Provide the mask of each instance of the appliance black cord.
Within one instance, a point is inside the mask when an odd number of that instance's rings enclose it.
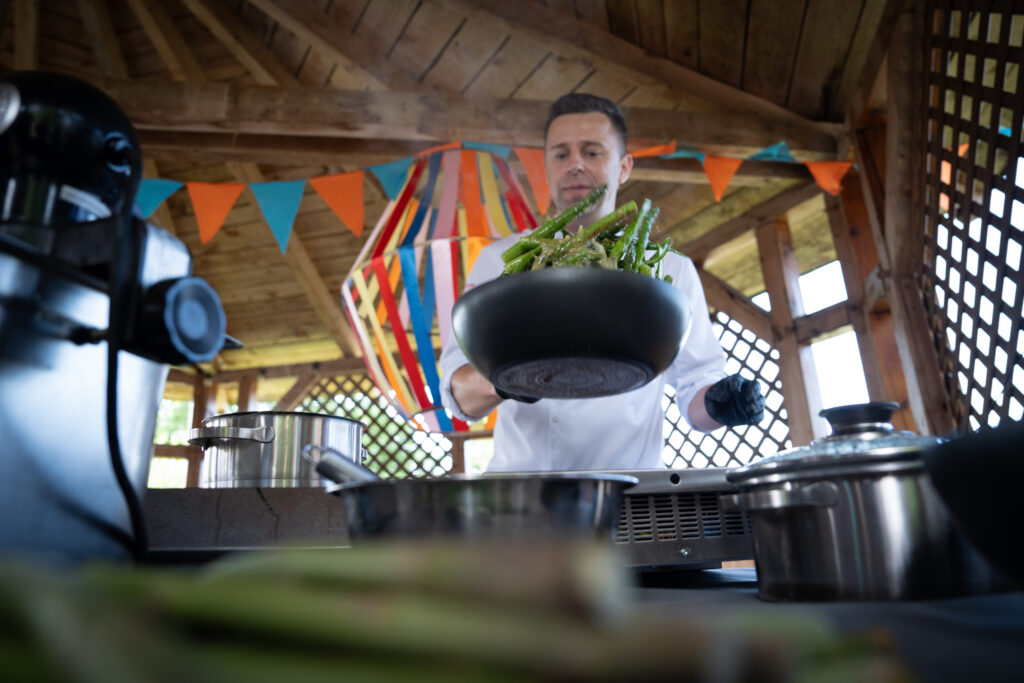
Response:
[[[133,538],[131,550],[136,561],[144,560],[148,547],[148,538],[142,506],[125,469],[119,441],[117,407],[118,354],[121,344],[123,318],[122,311],[123,295],[128,278],[126,274],[134,242],[132,238],[131,217],[127,216],[117,222],[113,259],[110,274],[110,300],[107,357],[106,423],[109,449],[112,467],[129,512]],[[131,259],[138,269],[137,259]]]

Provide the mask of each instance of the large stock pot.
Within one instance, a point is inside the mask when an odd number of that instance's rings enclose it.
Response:
[[[352,419],[329,415],[296,412],[264,411],[216,415],[205,419],[200,428],[191,429],[189,443],[202,447],[204,456],[200,472],[200,488],[272,487],[317,487],[324,484],[313,464],[302,457],[302,447],[307,444],[315,444],[331,448],[344,458],[358,463],[362,458],[362,423]]]
[[[963,535],[929,478],[922,457],[923,450],[942,441],[893,429],[890,417],[899,404],[878,402],[829,409],[821,412],[832,425],[832,436],[728,473],[726,478],[739,488],[739,493],[722,497],[722,505],[747,511],[752,519],[759,597],[766,600],[882,600],[941,598],[986,592],[1005,587],[1005,581]]]

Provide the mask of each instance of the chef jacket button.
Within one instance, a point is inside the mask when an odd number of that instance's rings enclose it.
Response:
[[[559,420],[560,419],[556,416],[553,416],[552,419],[552,421],[557,423]]]

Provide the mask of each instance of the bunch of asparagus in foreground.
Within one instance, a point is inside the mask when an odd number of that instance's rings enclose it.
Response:
[[[627,202],[608,215],[570,235],[565,229],[571,222],[593,207],[605,194],[608,186],[602,185],[564,212],[546,222],[529,235],[524,237],[502,254],[504,265],[503,275],[551,267],[582,266],[594,266],[649,275],[671,282],[671,276],[663,276],[662,269],[663,260],[671,247],[671,238],[657,244],[649,241],[652,228],[660,212],[648,199],[644,199],[638,209],[635,201]]]

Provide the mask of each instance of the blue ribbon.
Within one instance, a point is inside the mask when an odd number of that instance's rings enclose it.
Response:
[[[294,181],[276,181],[261,183],[251,183],[250,187],[270,229],[278,243],[281,253],[285,253],[288,242],[304,191],[305,179]]]
[[[410,312],[410,321],[417,344],[417,352],[424,375],[431,392],[431,396],[436,405],[441,405],[440,382],[433,353],[433,346],[428,327],[424,324],[425,318],[423,306],[420,298],[414,251],[413,247],[401,246],[398,251],[403,281]],[[435,411],[441,431],[453,431],[453,424],[445,411]]]
[[[507,159],[511,153],[511,147],[497,144],[473,142],[469,141],[463,141],[463,147],[466,149],[473,149],[487,152],[505,159]]]
[[[421,230],[422,223],[430,207],[430,203],[433,197],[436,180],[439,174],[441,158],[441,153],[435,153],[430,156],[427,182],[424,188],[421,201],[408,231],[401,243],[400,247],[409,246],[413,244],[417,235]]]
[[[783,141],[773,145],[762,149],[746,158],[750,160],[764,160],[769,161],[792,162],[796,161],[792,155],[787,143]]]
[[[678,150],[672,153],[664,155],[660,155],[660,158],[664,159],[683,158],[696,158],[702,166],[705,158],[705,154],[701,153],[684,150]]]
[[[182,182],[165,179],[141,179],[135,199],[135,204],[140,214],[143,219],[149,218],[156,209],[172,194],[183,186]]]

